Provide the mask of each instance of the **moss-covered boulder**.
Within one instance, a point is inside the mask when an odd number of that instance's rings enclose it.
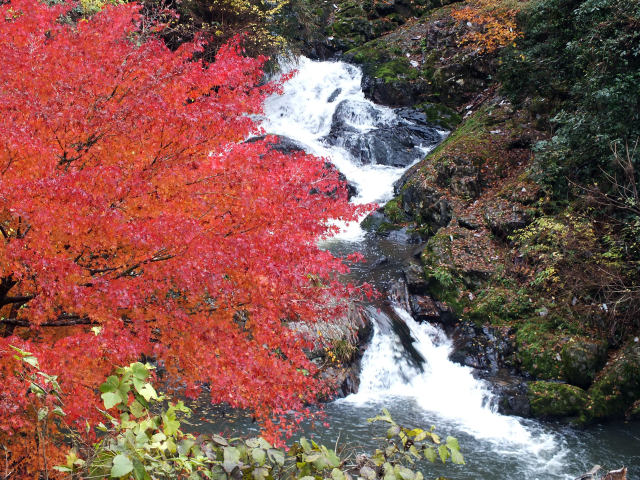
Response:
[[[606,341],[583,337],[572,337],[563,347],[560,353],[563,373],[567,381],[582,388],[588,388],[591,384],[597,373],[602,367],[606,360],[607,345]]]
[[[549,328],[545,319],[539,316],[522,321],[518,327],[516,336],[517,348],[517,357],[521,372],[528,374],[537,379],[550,380],[564,380],[560,353],[562,349],[564,339],[560,337]]]
[[[628,341],[609,361],[602,371],[598,374],[588,391],[589,395],[589,402],[586,409],[586,420],[592,420],[614,418],[622,418],[640,397],[640,343],[636,337]]]
[[[558,383],[545,381],[538,381],[529,383],[528,395],[531,407],[531,414],[536,417],[541,418],[563,418],[579,416],[587,403],[587,393],[579,387],[562,383]]]

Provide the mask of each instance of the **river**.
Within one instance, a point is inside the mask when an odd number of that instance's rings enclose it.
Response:
[[[392,313],[406,324],[412,340],[413,356],[407,353],[406,346],[387,325],[386,314],[371,306],[369,310],[374,326],[374,335],[363,358],[359,392],[326,405],[328,427],[305,426],[306,434],[328,445],[337,442],[372,450],[382,429],[365,421],[387,407],[396,421],[407,426],[436,427],[438,433],[458,437],[467,465],[424,465],[425,479],[444,475],[452,479],[574,479],[597,464],[612,469],[626,465],[629,469],[629,479],[640,478],[640,425],[623,423],[591,426],[580,430],[561,425],[499,414],[488,384],[474,377],[472,369],[450,362],[451,342],[440,327],[426,323],[417,324],[399,300],[391,305]],[[406,110],[395,110],[373,104],[366,99],[360,87],[362,75],[357,67],[340,62],[317,62],[301,58],[296,66],[298,74],[285,85],[284,94],[267,100],[263,125],[267,132],[287,137],[310,153],[329,159],[356,189],[357,193],[352,201],[360,203],[376,202],[382,204],[393,196],[393,185],[411,164],[419,160],[445,138],[447,133],[419,122]],[[397,232],[381,238],[365,232],[355,223],[344,227],[342,233],[323,245],[337,255],[361,251],[367,260],[353,269],[352,275],[359,281],[368,281],[384,292],[400,277],[402,264],[417,246],[406,232]],[[220,416],[220,411],[203,407],[196,414],[215,422],[198,428],[248,432],[256,428],[243,419],[230,414]]]

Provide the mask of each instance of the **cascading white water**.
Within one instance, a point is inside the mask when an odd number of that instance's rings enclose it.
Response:
[[[301,56],[297,61],[282,65],[283,71],[297,70],[297,74],[284,85],[284,94],[271,97],[265,103],[265,118],[262,125],[267,133],[287,137],[296,141],[310,154],[329,159],[357,190],[358,194],[352,201],[359,204],[370,203],[384,203],[393,196],[393,185],[407,168],[376,164],[363,164],[355,160],[346,149],[339,145],[333,145],[326,139],[331,133],[334,117],[339,106],[345,107],[341,117],[345,125],[363,134],[398,122],[397,116],[392,109],[374,104],[366,99],[361,88],[362,72],[358,67],[341,62],[317,62]],[[342,240],[359,240],[363,234],[358,224],[354,223],[344,229],[340,236]],[[438,142],[415,146],[420,152],[413,161],[418,160]]]
[[[544,473],[557,473],[564,468],[563,456],[556,437],[533,424],[497,413],[491,406],[491,394],[485,383],[474,378],[470,369],[449,361],[451,343],[439,326],[416,323],[408,312],[396,305],[394,311],[409,328],[416,350],[425,360],[422,371],[410,362],[399,339],[391,332],[383,332],[377,326],[370,345],[363,359],[359,393],[339,401],[353,405],[400,397],[412,402],[425,412],[429,412],[473,436],[476,440],[491,443],[493,454],[523,456],[520,461],[531,466],[523,478],[545,478]],[[329,159],[357,189],[358,195],[352,200],[358,203],[378,202],[383,203],[392,197],[394,183],[411,163],[419,160],[443,138],[446,132],[436,131],[437,140],[432,136],[423,142],[415,140],[414,158],[405,166],[383,165],[363,162],[358,149],[392,155],[376,138],[369,136],[372,132],[390,138],[388,129],[411,124],[391,109],[373,104],[365,98],[361,88],[362,74],[357,67],[340,62],[317,62],[302,57],[295,66],[299,73],[284,86],[284,94],[267,99],[263,127],[267,133],[287,137],[300,145],[309,153]],[[358,225],[353,225],[338,236],[342,241],[356,241],[364,235]],[[336,122],[341,124],[341,132],[335,133]],[[378,158],[381,154],[374,152],[371,156]],[[363,143],[358,135],[366,138]],[[552,478],[568,478],[561,475]]]
[[[539,432],[533,433],[516,418],[499,414],[491,401],[493,396],[485,382],[474,378],[470,368],[449,361],[452,343],[440,327],[429,323],[417,323],[404,308],[395,305],[393,309],[409,328],[415,349],[425,359],[421,370],[404,355],[404,347],[396,335],[382,334],[374,321],[375,333],[362,361],[359,392],[341,401],[354,403],[364,403],[390,397],[404,397],[412,400],[421,408],[458,425],[475,438],[498,442],[505,447],[510,445],[527,451],[531,454],[537,454],[545,450],[554,450],[556,446],[553,436]]]

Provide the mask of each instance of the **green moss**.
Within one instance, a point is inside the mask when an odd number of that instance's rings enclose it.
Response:
[[[440,103],[424,103],[416,107],[424,112],[429,122],[433,124],[438,125],[448,130],[452,130],[462,122],[462,116],[454,110]]]
[[[587,395],[585,391],[578,387],[566,384],[542,381],[530,383],[528,393],[532,413],[535,417],[558,418],[562,418],[579,416],[583,411],[587,403]]]
[[[408,59],[404,57],[400,57],[382,64],[375,70],[374,75],[376,78],[380,78],[387,82],[391,82],[399,79],[414,80],[418,78],[418,70],[412,67]]]
[[[546,323],[544,317],[532,317],[518,327],[516,336],[517,352],[517,357],[520,363],[521,369],[539,379],[554,380],[563,379],[563,373],[560,354],[562,346],[559,337],[553,333],[550,325]]]
[[[402,223],[406,221],[406,216],[400,205],[400,199],[397,197],[385,203],[384,210],[385,214],[389,219],[393,223],[398,224]]]
[[[473,310],[467,315],[473,320],[477,322],[489,322],[493,324],[501,324],[510,323],[534,314],[535,304],[524,289],[518,289],[514,284],[509,285],[502,285],[490,286],[480,291],[473,305]]]
[[[590,397],[586,415],[588,420],[622,417],[625,413],[640,397],[640,344],[631,339],[615,356],[597,377],[588,391]]]

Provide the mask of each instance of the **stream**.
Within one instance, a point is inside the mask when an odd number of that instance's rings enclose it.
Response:
[[[401,298],[394,297],[385,311],[372,306],[365,309],[374,326],[373,338],[363,357],[359,392],[325,405],[328,427],[305,426],[306,434],[327,445],[338,442],[372,450],[384,430],[365,421],[386,407],[397,422],[406,426],[435,427],[438,434],[455,436],[460,443],[467,465],[423,465],[425,479],[442,475],[452,479],[574,479],[598,464],[610,469],[628,466],[630,479],[640,478],[640,425],[618,423],[594,426],[580,430],[561,425],[499,414],[489,384],[473,376],[472,369],[449,361],[452,342],[438,325],[415,322]],[[405,109],[396,110],[376,105],[366,99],[361,89],[361,72],[357,67],[340,62],[316,62],[300,57],[297,75],[285,85],[284,94],[266,100],[263,128],[312,154],[329,159],[356,190],[352,202],[385,204],[393,195],[393,185],[409,167],[440,143],[448,134],[427,124],[412,111]],[[399,231],[382,238],[363,231],[357,223],[344,226],[342,233],[322,245],[338,256],[359,250],[367,260],[354,267],[351,274],[355,280],[369,282],[382,292],[389,291],[402,275],[402,264],[419,248],[409,233]],[[222,430],[232,427],[235,432],[257,431],[257,427],[230,414],[202,428]],[[403,341],[390,326],[399,319],[406,325],[411,342]],[[213,420],[214,411],[203,405],[196,413]]]

